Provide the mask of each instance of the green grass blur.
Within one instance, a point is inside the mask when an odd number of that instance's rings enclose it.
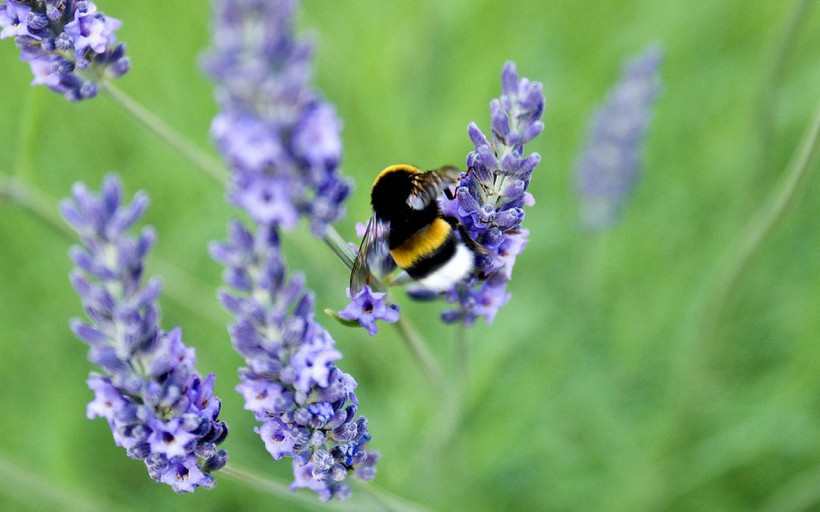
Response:
[[[479,321],[472,333],[466,414],[455,438],[442,447],[439,442],[440,390],[432,389],[393,329],[384,325],[376,337],[326,321],[345,357],[338,365],[357,379],[360,405],[382,457],[374,485],[435,510],[772,510],[818,510],[820,499],[820,177],[809,175],[780,223],[754,254],[729,295],[711,337],[698,336],[723,268],[755,214],[774,192],[817,107],[820,89],[820,5],[813,1],[529,0],[308,2],[299,23],[317,36],[316,86],[335,104],[344,122],[344,172],[357,183],[339,232],[352,241],[355,223],[368,218],[368,187],[375,174],[390,163],[407,162],[425,168],[462,163],[471,146],[465,130],[471,120],[489,129],[488,102],[499,95],[499,73],[505,60],[516,60],[520,74],[544,83],[546,131],[526,148],[543,156],[529,187],[536,199],[524,222],[532,237],[509,283],[513,297],[491,326]],[[9,201],[0,203],[0,497],[4,510],[311,510],[219,477],[217,489],[181,496],[149,479],[143,465],[115,446],[104,420],[87,421],[86,348],[68,330],[68,319],[83,312],[68,282],[70,238]],[[225,202],[223,190],[104,97],[76,105],[30,83],[31,75],[11,40],[0,41],[0,171],[16,175],[57,202],[78,179],[96,189],[107,171],[120,172],[129,195],[143,188],[152,200],[144,220],[159,230],[155,256],[188,274],[164,274],[166,289],[186,299],[162,298],[163,327],[182,326],[186,343],[196,347],[200,373],[213,372],[231,434],[225,444],[232,463],[289,483],[290,463],[272,461],[252,429],[254,422],[234,390],[241,358],[231,350],[225,327],[229,319],[215,300],[221,269],[207,254],[208,242],[224,238],[228,219],[240,214]],[[592,237],[579,232],[572,168],[591,112],[617,77],[622,62],[652,42],[663,46],[662,87],[644,155],[644,174],[618,227]],[[187,2],[97,0],[97,8],[125,22],[117,37],[127,43],[133,70],[115,84],[210,153],[209,123],[216,111],[210,82],[198,71],[197,57],[209,41],[209,11]],[[342,309],[347,270],[302,226],[282,242],[291,267],[303,270],[321,308]],[[400,294],[403,313],[413,318],[442,364],[452,374],[455,330],[438,322],[442,304],[412,303]],[[354,503],[373,504],[357,490]],[[152,258],[148,273],[160,272]]]

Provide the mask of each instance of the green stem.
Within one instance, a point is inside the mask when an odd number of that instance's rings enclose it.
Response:
[[[441,411],[439,415],[439,423],[434,430],[431,445],[426,453],[440,453],[449,448],[461,424],[467,408],[467,391],[469,387],[470,338],[471,328],[463,323],[457,326],[454,346],[455,374],[453,380],[445,390],[441,404]]]
[[[817,510],[820,499],[820,466],[816,466],[805,471],[792,475],[790,480],[779,485],[757,509],[762,512],[799,512],[809,510]]]
[[[388,492],[374,485],[370,482],[364,482],[354,479],[350,483],[351,487],[357,491],[370,496],[373,501],[379,504],[381,509],[397,512],[426,512],[428,508],[418,503],[412,502]]]
[[[27,95],[26,105],[21,125],[20,140],[17,146],[18,148],[15,170],[16,176],[30,181],[33,174],[34,164],[33,157],[37,152],[37,145],[39,141],[38,135],[41,130],[43,119],[43,93],[37,88],[32,87]]]
[[[580,264],[580,294],[578,298],[578,308],[582,312],[581,337],[579,343],[583,345],[585,350],[595,355],[601,355],[605,353],[607,345],[600,334],[604,332],[604,316],[602,294],[605,285],[606,239],[607,233],[603,230],[597,230],[582,234],[580,249],[581,253],[578,257]]]
[[[0,197],[5,199],[24,208],[51,228],[70,239],[74,235],[59,215],[56,203],[36,189],[27,185],[20,179],[0,171]]]
[[[727,304],[753,257],[782,219],[812,167],[812,162],[820,147],[820,107],[785,172],[781,184],[763,204],[749,222],[738,242],[732,245],[715,269],[716,277],[704,283],[704,288],[698,294],[687,317],[691,321],[684,324],[685,330],[678,363],[669,376],[670,391],[677,403],[678,414],[669,417],[675,423],[671,428],[679,434],[670,437],[671,450],[676,451],[686,442],[687,428],[694,420],[690,417],[701,408],[710,384],[706,365],[713,357],[720,344],[717,334]]]
[[[423,370],[434,389],[446,389],[444,385],[444,373],[436,358],[432,354],[418,332],[407,317],[407,315],[401,314],[399,320],[394,325],[411,353]]]
[[[469,378],[470,356],[470,341],[471,327],[463,323],[459,323],[456,328],[455,343],[456,380],[454,385],[458,390],[456,394],[462,396],[467,387],[467,382]]]
[[[784,28],[781,32],[765,79],[760,102],[759,119],[757,124],[759,128],[761,157],[759,161],[764,169],[769,166],[771,158],[771,145],[778,88],[785,74],[788,58],[791,54],[798,35],[803,24],[810,19],[808,15],[809,10],[816,4],[816,0],[796,0],[792,5]]]
[[[150,111],[123,92],[108,82],[103,82],[102,90],[118,105],[163,141],[171,146],[212,179],[224,187],[228,185],[228,174],[224,166],[217,160],[192,143],[185,137]]]
[[[369,504],[361,499],[341,502],[340,501],[322,502],[312,492],[296,491],[291,491],[288,484],[262,476],[229,463],[215,474],[224,477],[241,484],[275,496],[288,501],[316,509],[346,511],[379,510],[387,510],[413,512],[419,512],[427,510],[420,505],[408,501],[376,487],[370,482],[360,482],[352,478],[350,484],[369,498]]]
[[[4,504],[5,510],[13,510],[15,503],[19,503],[21,509],[30,510],[73,510],[85,512],[116,510],[123,510],[122,505],[105,504],[89,497],[75,487],[69,488],[60,487],[54,484],[55,479],[41,473],[33,473],[28,469],[8,459],[4,455],[0,455],[0,495]]]
[[[323,239],[325,242],[339,259],[346,265],[348,269],[352,269],[356,256],[352,249],[348,245],[344,239],[333,226],[328,226]]]
[[[293,492],[289,490],[289,485],[285,483],[261,476],[231,464],[227,464],[214,475],[227,478],[245,486],[250,487],[285,500],[318,509],[321,504],[317,498],[304,493]]]
[[[700,338],[700,346],[711,345],[728,300],[752,258],[782,219],[812,167],[812,163],[820,148],[820,105],[800,145],[785,171],[785,178],[777,191],[758,211],[747,226],[739,243],[732,252],[727,264],[718,279],[708,308],[705,312]]]

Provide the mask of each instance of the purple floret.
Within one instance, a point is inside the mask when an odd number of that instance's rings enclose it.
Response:
[[[376,324],[376,320],[381,320],[388,323],[394,323],[398,321],[400,314],[398,305],[394,304],[387,304],[384,300],[387,296],[386,292],[374,292],[367,284],[359,293],[354,296],[350,296],[350,289],[346,291],[348,297],[351,301],[344,310],[338,312],[338,316],[343,319],[349,321],[357,321],[360,325],[366,329],[371,336],[375,335],[378,329]]]

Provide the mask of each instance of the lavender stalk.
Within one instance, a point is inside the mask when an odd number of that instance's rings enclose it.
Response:
[[[103,417],[109,422],[116,444],[125,448],[129,457],[145,461],[151,479],[171,485],[175,492],[192,492],[198,487],[212,488],[216,483],[211,473],[221,468],[228,461],[226,452],[216,447],[228,436],[226,424],[218,419],[221,403],[213,394],[214,374],[203,379],[196,371],[194,349],[184,346],[180,328],[167,331],[160,329],[157,299],[162,288],[158,280],[143,281],[144,261],[153,244],[155,236],[153,229],[144,228],[137,239],[125,233],[142,215],[148,203],[146,194],[138,193],[129,205],[123,204],[120,180],[111,175],[105,178],[100,196],[92,195],[81,182],[74,186],[71,198],[61,202],[62,215],[81,237],[83,245],[72,248],[71,257],[77,267],[69,276],[91,322],[72,319],[71,327],[76,336],[90,345],[89,360],[102,368],[102,373],[92,372],[87,383],[96,396],[87,409],[88,418]]]
[[[350,186],[338,173],[342,147],[339,133],[341,125],[332,106],[309,87],[312,43],[293,35],[296,0],[216,0],[213,44],[202,60],[204,69],[217,82],[216,95],[221,110],[212,123],[212,136],[231,170],[230,201],[249,214],[255,226],[250,230],[237,221],[231,224],[228,243],[212,244],[212,256],[226,266],[225,281],[232,291],[220,295],[223,304],[237,319],[229,328],[234,347],[245,359],[247,367],[240,370],[241,383],[237,389],[262,425],[256,429],[273,459],[292,458],[295,479],[290,489],[306,487],[317,492],[322,500],[345,499],[351,494],[345,480],[351,472],[363,480],[373,479],[378,453],[364,449],[370,438],[365,417],[357,415],[356,381],[334,365],[341,356],[331,335],[314,320],[313,297],[298,274],[289,279],[279,245],[279,231],[293,228],[302,216],[308,219],[315,236],[326,236],[330,223],[342,217]]]
[[[290,489],[306,487],[316,491],[323,500],[348,498],[351,489],[343,482],[350,472],[363,480],[373,479],[378,453],[366,451],[365,447],[370,438],[365,417],[357,415],[356,381],[334,365],[341,356],[331,335],[314,320],[313,295],[304,289],[304,278],[297,274],[288,280],[285,264],[280,252],[277,225],[258,226],[255,235],[236,220],[230,227],[230,242],[211,245],[212,256],[226,266],[225,281],[233,291],[220,293],[220,298],[226,309],[237,317],[229,329],[234,347],[246,360],[247,367],[240,370],[241,382],[237,389],[245,398],[246,406],[263,425],[255,430],[262,438],[269,453],[277,460],[287,456],[292,458],[295,479]]]
[[[528,230],[521,228],[525,205],[535,204],[532,195],[526,192],[532,171],[541,160],[537,153],[524,156],[524,145],[540,134],[544,126],[540,120],[545,104],[541,83],[518,78],[514,63],[508,61],[502,71],[502,97],[491,101],[492,139],[488,139],[474,123],[469,124],[468,132],[475,149],[467,157],[467,173],[460,179],[454,200],[441,200],[442,213],[459,219],[470,237],[486,249],[487,254],[479,264],[479,273],[489,277],[480,282],[476,279],[456,287],[444,295],[449,302],[457,303],[457,307],[444,313],[442,318],[447,323],[462,322],[471,326],[479,316],[491,322],[500,308],[509,300],[510,296],[506,289],[517,255],[522,252],[527,242]]]
[[[576,166],[582,226],[588,231],[598,231],[614,225],[617,221],[624,204],[634,189],[640,174],[640,157],[654,105],[660,93],[659,68],[662,54],[658,47],[650,47],[625,65],[620,79],[610,91],[604,104],[597,109],[591,121],[587,141]]]

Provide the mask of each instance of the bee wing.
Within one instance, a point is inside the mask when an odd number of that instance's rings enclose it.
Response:
[[[439,169],[431,170],[414,176],[413,181],[413,190],[407,200],[407,205],[415,210],[422,210],[428,205],[436,200],[439,195],[446,187],[455,182],[461,173],[459,169],[453,166],[445,166]]]
[[[389,250],[389,223],[378,219],[374,213],[368,222],[356,259],[353,264],[350,279],[350,290],[352,295],[356,294],[366,285],[370,285],[374,274],[380,279],[396,267]]]

